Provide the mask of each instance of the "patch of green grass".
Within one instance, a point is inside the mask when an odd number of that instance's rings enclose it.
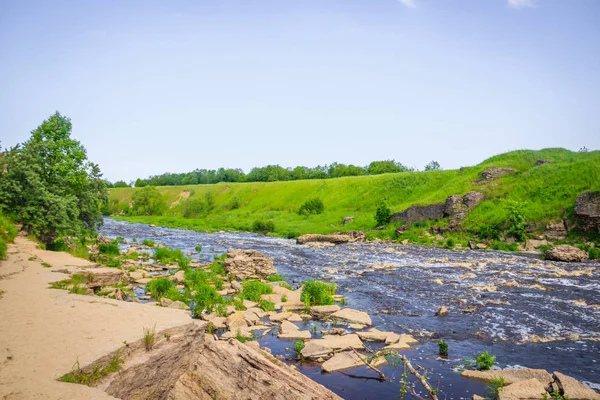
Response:
[[[45,268],[52,268],[52,265],[48,264],[50,263],[42,262],[41,265]]]
[[[144,345],[146,350],[149,351],[154,347],[155,342],[156,338],[156,334],[155,329],[156,325],[155,325],[151,328],[143,328],[144,336],[143,341],[144,339]]]
[[[236,335],[235,339],[242,343],[243,343],[254,340],[255,339],[254,336],[250,337],[243,336],[240,330],[238,330],[236,334]]]
[[[283,294],[285,295],[282,295],[281,300],[282,303],[284,303],[288,301],[288,299],[287,295]]]
[[[272,282],[277,282],[284,281],[284,277],[278,274],[272,274],[268,276],[267,281]]]
[[[183,252],[179,249],[174,249],[166,247],[158,247],[153,250],[154,251],[153,258],[160,263],[164,264],[177,263],[180,268],[186,268],[189,266],[190,260],[189,258],[185,256]]]
[[[308,307],[318,305],[331,305],[335,303],[333,297],[336,291],[336,283],[328,283],[316,280],[309,280],[304,283],[301,295],[301,299]]]
[[[241,292],[244,298],[251,301],[258,302],[260,301],[263,294],[269,294],[273,293],[272,287],[267,284],[260,281],[254,280],[247,280],[242,282],[243,291]]]
[[[62,382],[87,385],[88,386],[92,386],[103,378],[112,373],[120,371],[125,361],[120,356],[118,351],[113,358],[106,365],[96,365],[90,370],[84,370],[80,368],[79,361],[76,362],[71,372],[62,376],[58,380]]]
[[[270,301],[261,299],[258,303],[259,303],[259,308],[266,312],[271,311],[275,311],[275,303]]]
[[[156,245],[155,241],[147,239],[145,239],[142,241],[142,245],[149,247],[154,247]]]
[[[233,298],[232,303],[237,311],[244,311],[247,309],[244,305],[243,303],[243,299],[241,298],[235,297],[237,298]]]

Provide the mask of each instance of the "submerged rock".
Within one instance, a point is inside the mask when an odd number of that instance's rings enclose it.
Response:
[[[328,360],[322,364],[322,369],[327,372],[331,372],[360,366],[365,364],[364,363],[363,359],[353,351],[345,351],[347,352],[338,353]]]
[[[331,317],[346,321],[353,323],[363,324],[371,327],[372,323],[370,316],[365,312],[348,308],[346,308],[331,314]]]
[[[465,370],[460,374],[465,377],[486,383],[490,383],[492,380],[500,378],[504,379],[505,385],[509,385],[513,383],[534,378],[548,386],[553,380],[552,376],[544,369],[539,369],[523,368],[521,369],[487,370],[486,371],[472,370]]]

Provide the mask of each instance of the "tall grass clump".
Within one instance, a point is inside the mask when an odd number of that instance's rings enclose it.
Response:
[[[242,284],[243,289],[242,294],[245,299],[256,302],[260,302],[262,294],[270,294],[274,292],[271,286],[267,284],[260,281],[254,280],[244,281]]]
[[[331,305],[335,303],[333,297],[336,291],[336,283],[328,283],[316,280],[305,281],[301,295],[301,299],[308,307],[316,305]]]
[[[153,299],[158,300],[161,298],[165,297],[166,294],[174,289],[176,289],[174,283],[166,277],[161,277],[152,280],[148,283],[145,290],[150,292]]]
[[[164,264],[177,263],[180,268],[188,268],[191,260],[187,257],[184,254],[180,249],[174,249],[166,247],[158,247],[153,249],[153,257],[160,263]]]
[[[202,313],[207,312],[209,313],[217,310],[218,306],[225,303],[224,297],[217,293],[215,288],[207,284],[199,284],[195,286],[195,293],[193,297],[193,307],[192,311],[195,318],[198,318]]]
[[[144,336],[144,345],[147,351],[153,350],[152,349],[155,343],[156,338],[156,334],[155,329],[156,325],[155,325],[151,328],[143,328]]]
[[[107,244],[103,243],[98,244],[98,249],[100,253],[108,255],[114,255],[118,256],[120,253],[119,247],[117,242],[115,241],[114,241]]]
[[[255,220],[252,225],[252,231],[255,232],[265,234],[276,231],[275,230],[275,226],[273,222],[271,221]]]

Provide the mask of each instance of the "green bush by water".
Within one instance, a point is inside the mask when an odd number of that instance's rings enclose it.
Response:
[[[250,280],[248,281],[243,281],[242,284],[243,289],[242,294],[245,299],[256,302],[260,302],[262,294],[270,294],[274,292],[271,286],[267,284],[260,281],[254,280]]]
[[[336,283],[328,283],[316,280],[309,280],[304,283],[301,295],[301,299],[308,307],[318,305],[331,305],[335,303],[333,297],[336,291]]]

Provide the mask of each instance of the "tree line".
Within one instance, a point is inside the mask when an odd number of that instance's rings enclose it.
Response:
[[[384,160],[382,161],[374,161],[366,166],[349,165],[335,162],[327,165],[312,167],[299,166],[286,168],[279,165],[269,165],[262,167],[256,167],[246,174],[241,169],[221,168],[216,170],[198,169],[185,173],[167,173],[151,176],[145,179],[139,178],[133,182],[116,181],[111,187],[124,187],[165,186],[211,184],[222,182],[265,182],[336,178],[350,176],[375,175],[387,173],[395,173],[416,170],[393,160]],[[437,161],[432,161],[424,167],[425,171],[442,169]]]

